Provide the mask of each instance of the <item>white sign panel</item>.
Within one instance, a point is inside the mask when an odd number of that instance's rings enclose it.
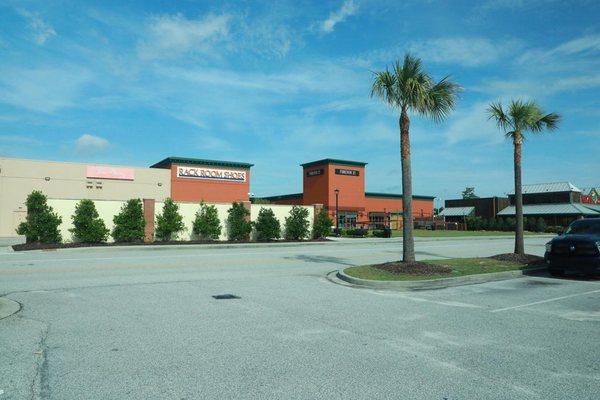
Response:
[[[240,182],[246,182],[246,171],[218,169],[202,167],[189,167],[177,166],[177,178],[185,178],[207,180],[216,180]]]

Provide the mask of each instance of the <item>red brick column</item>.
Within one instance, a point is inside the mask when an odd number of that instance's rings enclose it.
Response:
[[[145,224],[145,229],[144,242],[153,242],[154,240],[155,224],[155,220],[154,216],[155,212],[155,199],[143,199],[143,205]]]

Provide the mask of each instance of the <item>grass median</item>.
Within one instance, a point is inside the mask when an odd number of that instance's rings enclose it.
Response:
[[[495,258],[461,258],[438,260],[426,260],[421,263],[429,267],[421,269],[417,266],[409,269],[402,269],[402,263],[389,263],[374,265],[368,265],[348,268],[344,270],[346,274],[356,278],[371,280],[390,281],[404,281],[427,280],[456,277],[479,274],[491,273],[518,270],[540,265],[541,260],[539,257],[531,256],[527,259],[523,260],[510,260],[510,255],[500,255]]]
[[[477,236],[481,237],[490,236],[514,236],[514,231],[467,231],[445,230],[436,230],[416,229],[413,231],[415,237],[468,237]],[[392,230],[392,237],[402,237],[402,230]],[[538,235],[542,233],[529,232],[525,232],[526,235]]]

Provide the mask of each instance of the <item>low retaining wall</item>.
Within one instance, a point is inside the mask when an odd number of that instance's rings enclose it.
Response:
[[[62,219],[62,223],[59,228],[64,242],[73,242],[72,233],[68,230],[73,227],[72,220],[76,205],[80,200],[64,199],[48,199],[48,203]],[[178,234],[178,240],[191,240],[198,239],[193,235],[192,228],[196,214],[200,209],[200,203],[178,203],[179,211],[183,218],[184,230]],[[122,206],[127,202],[123,201],[93,200],[100,217],[111,232],[114,226],[113,219],[120,211]],[[293,206],[289,205],[261,204],[252,205],[248,202],[244,202],[247,208],[249,208],[251,221],[255,221],[261,208],[271,209],[280,223],[283,232],[285,225],[285,220]],[[149,241],[154,235],[156,217],[162,213],[164,202],[155,202],[151,199],[144,199],[145,215],[147,219],[146,240]],[[231,208],[231,203],[206,203],[216,206],[222,229],[219,240],[227,240],[226,220],[228,215],[227,211]],[[319,210],[322,205],[302,206],[309,211],[309,218],[311,232],[316,213],[314,209]],[[108,242],[114,241],[110,235]]]

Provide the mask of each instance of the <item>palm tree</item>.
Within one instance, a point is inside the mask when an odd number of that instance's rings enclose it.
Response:
[[[523,210],[521,168],[522,145],[525,132],[539,133],[545,130],[553,130],[557,128],[561,117],[555,113],[545,114],[539,106],[533,101],[512,100],[505,111],[500,102],[490,104],[488,109],[489,119],[494,119],[498,127],[505,132],[505,136],[513,141],[514,149],[514,169],[516,228],[515,233],[515,243],[514,254],[524,255],[524,241]]]
[[[403,62],[396,61],[391,68],[381,72],[375,72],[371,93],[371,97],[376,96],[392,107],[399,110],[400,146],[402,174],[403,212],[403,262],[415,262],[413,228],[412,197],[412,185],[409,130],[410,124],[409,111],[428,117],[437,122],[443,121],[454,108],[460,87],[446,77],[435,83],[430,75],[423,70],[421,60],[407,53]]]

